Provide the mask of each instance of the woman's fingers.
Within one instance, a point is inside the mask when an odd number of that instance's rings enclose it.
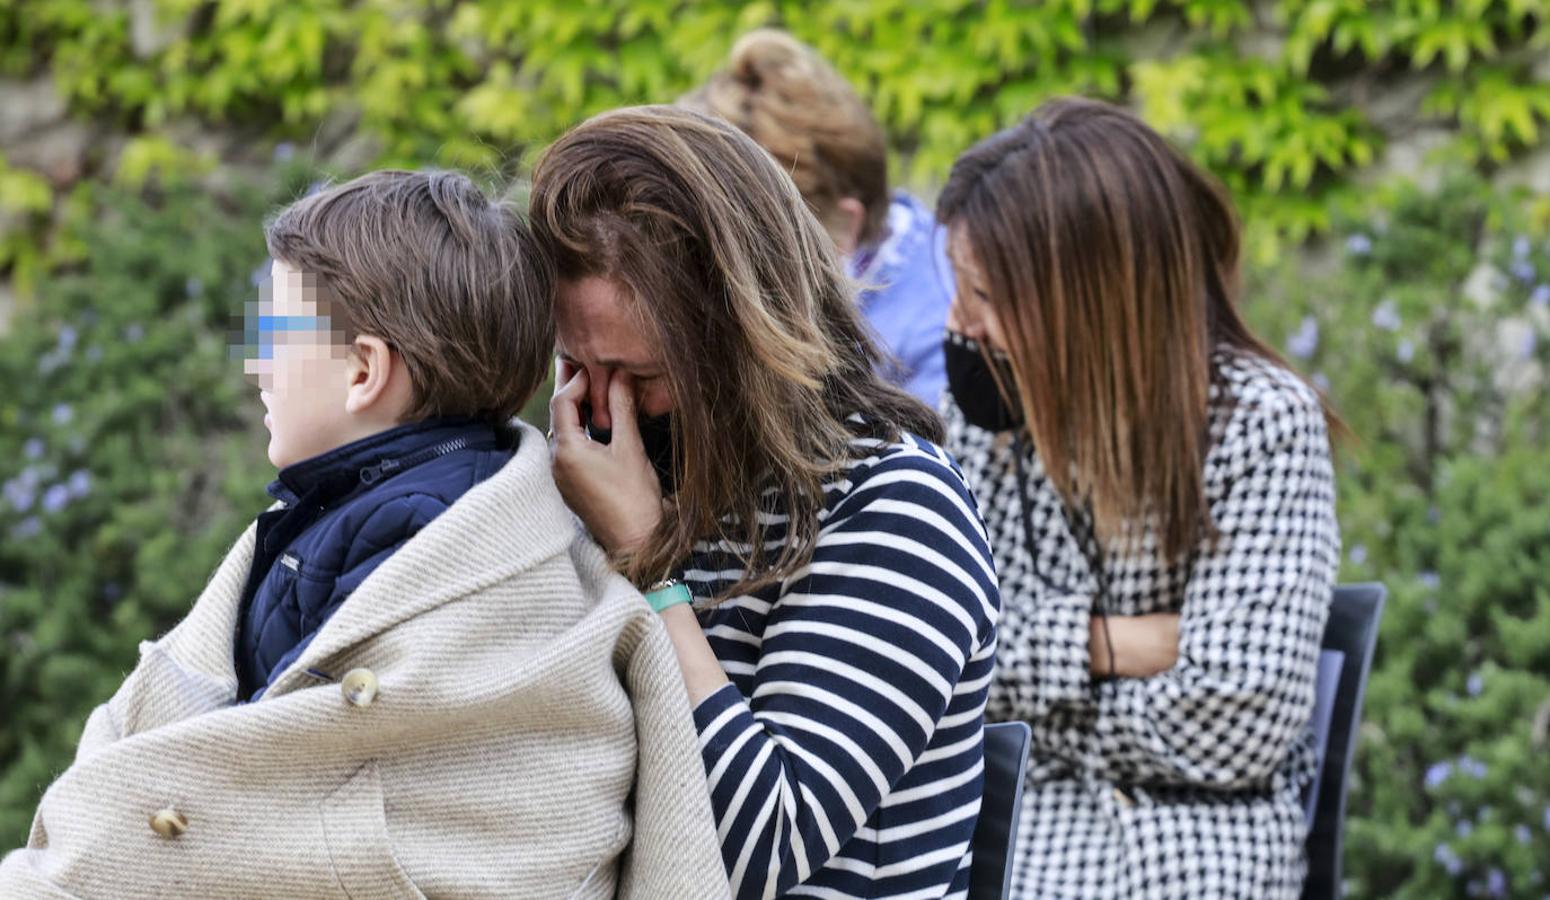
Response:
[[[634,382],[629,376],[613,373],[603,386],[590,381],[584,369],[568,380],[551,399],[551,417],[555,431],[554,480],[567,504],[580,517],[593,537],[610,551],[625,552],[636,547],[647,538],[662,516],[661,490],[644,451],[635,416]],[[587,435],[581,407],[592,397],[603,398],[614,425],[609,443],[594,442]]]
[[[588,378],[585,368],[576,370],[562,385],[557,377],[555,392],[550,402],[550,427],[558,443],[587,437],[580,408],[586,398],[588,389]],[[557,374],[568,368],[562,362]]]
[[[643,453],[642,442],[636,417],[633,376],[615,369],[608,385],[607,399],[612,428],[610,446],[615,453]]]
[[[1158,613],[1134,617],[1139,633],[1138,648],[1142,671],[1138,674],[1146,677],[1162,673],[1174,667],[1179,658],[1179,633],[1180,615],[1172,613]]]
[[[556,355],[554,362],[555,368],[552,389],[552,394],[557,394],[573,376],[570,364],[562,356]]]
[[[1179,653],[1179,632],[1180,616],[1172,612],[1129,616],[1092,617],[1090,631],[1090,667],[1095,677],[1113,676],[1142,678],[1155,676],[1171,669],[1177,664]],[[1113,670],[1109,665],[1109,655],[1113,653]]]

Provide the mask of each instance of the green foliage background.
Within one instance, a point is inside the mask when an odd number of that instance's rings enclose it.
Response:
[[[82,720],[133,664],[136,643],[176,621],[240,526],[260,508],[267,471],[225,331],[263,251],[257,222],[312,178],[306,151],[324,123],[343,121],[378,143],[381,163],[462,166],[494,181],[521,177],[526,154],[586,115],[621,104],[672,100],[718,66],[736,35],[757,25],[781,24],[817,46],[869,97],[895,143],[895,178],[929,191],[964,147],[1055,94],[1081,93],[1130,103],[1226,181],[1250,224],[1250,317],[1330,390],[1355,432],[1342,468],[1341,512],[1349,558],[1344,577],[1382,579],[1393,592],[1370,694],[1347,839],[1350,894],[1363,897],[1545,896],[1550,884],[1550,470],[1544,454],[1550,283],[1547,201],[1496,190],[1483,177],[1539,145],[1549,110],[1547,0],[1048,0],[856,0],[757,2],[462,0],[155,0],[156,22],[135,22],[131,7],[88,0],[0,0],[0,76],[51,76],[75,113],[129,136],[121,152],[94,161],[97,177],[64,188],[0,157],[0,268],[24,300],[11,334],[0,340],[0,847],[20,844],[39,791],[67,763]],[[1429,190],[1371,177],[1390,132],[1374,99],[1401,82],[1421,90],[1407,122],[1446,133],[1431,162],[1459,176]],[[206,157],[172,137],[186,123],[231,129],[298,162],[277,165],[249,189],[220,176],[232,161]]]

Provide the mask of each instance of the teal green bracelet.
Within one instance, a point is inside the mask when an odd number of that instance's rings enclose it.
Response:
[[[679,604],[692,602],[692,595],[688,587],[682,581],[675,579],[668,579],[657,584],[644,593],[644,597],[655,612],[660,613],[669,608]]]

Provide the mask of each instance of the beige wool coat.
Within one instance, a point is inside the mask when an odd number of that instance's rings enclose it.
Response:
[[[49,788],[40,805],[28,845],[0,861],[0,898],[235,898],[604,897],[677,898],[726,897],[728,888],[685,690],[665,630],[637,591],[611,571],[601,551],[581,534],[551,480],[549,451],[540,433],[524,425],[512,461],[452,505],[371,574],[259,701],[237,706],[233,650],[239,601],[253,551],[253,528],[239,539],[185,619],[162,639],[142,645],[140,662],[116,694],[89,717],[74,764]]]

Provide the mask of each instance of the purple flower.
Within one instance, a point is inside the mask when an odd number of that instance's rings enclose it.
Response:
[[[37,536],[42,530],[42,524],[37,516],[30,516],[11,528],[12,537],[18,539],[25,539]]]
[[[63,353],[67,354],[76,346],[79,336],[77,330],[68,324],[61,327],[58,338],[58,349]]]
[[[45,450],[45,445],[42,439],[34,437],[29,439],[24,443],[23,450],[24,456],[30,460],[35,460],[40,458],[43,454]]]
[[[1295,357],[1302,359],[1309,359],[1317,349],[1319,341],[1319,326],[1317,320],[1312,316],[1306,316],[1301,322],[1297,331],[1287,339],[1287,351]]]
[[[1544,829],[1548,832],[1550,832],[1550,805],[1547,805],[1544,811],[1544,817],[1543,821]]]
[[[1513,832],[1516,839],[1522,844],[1528,845],[1532,839],[1532,833],[1528,826],[1520,824],[1514,827]]]
[[[36,488],[23,477],[19,476],[5,482],[0,492],[11,507],[18,512],[25,512],[32,507],[36,499]]]
[[[1427,770],[1424,777],[1424,783],[1428,789],[1437,789],[1452,773],[1452,762],[1443,761],[1431,765]]]
[[[1474,829],[1473,823],[1466,819],[1456,823],[1455,827],[1455,831],[1458,837],[1462,839],[1467,838],[1471,835]]]
[[[1509,272],[1520,281],[1524,283],[1529,283],[1535,280],[1537,272],[1533,264],[1527,260],[1515,260],[1509,267]]]
[[[1402,321],[1398,311],[1396,302],[1391,298],[1386,298],[1374,310],[1372,317],[1372,322],[1375,327],[1392,332],[1396,331],[1402,326]]]
[[[1524,359],[1532,358],[1537,347],[1537,336],[1535,332],[1531,331],[1525,333],[1520,351],[1520,356]]]
[[[289,162],[294,156],[295,152],[295,148],[293,144],[289,142],[280,142],[275,147],[273,152],[274,160],[281,163]]]
[[[1520,235],[1515,238],[1512,247],[1512,251],[1514,259],[1524,259],[1528,257],[1531,251],[1531,245],[1529,240],[1526,236]]]
[[[1438,844],[1434,851],[1434,860],[1440,865],[1451,875],[1458,875],[1462,870],[1462,862],[1454,850],[1448,844]]]
[[[57,370],[64,363],[57,352],[52,350],[39,356],[37,364],[37,372],[41,375],[47,376]]]
[[[132,323],[125,328],[123,333],[126,341],[130,343],[137,343],[143,338],[145,331],[143,326],[139,323]]]
[[[1482,691],[1483,687],[1483,677],[1477,672],[1471,674],[1467,680],[1466,685],[1466,690],[1470,697],[1477,697]]]
[[[1550,304],[1550,284],[1539,284],[1534,288],[1529,297],[1529,303],[1536,308],[1543,308]]]
[[[1467,754],[1460,757],[1458,761],[1458,767],[1461,772],[1474,778],[1480,779],[1485,777],[1488,769],[1485,763],[1474,759]]]
[[[89,495],[91,488],[91,477],[89,472],[85,470],[76,470],[68,477],[67,486],[72,499],[79,499]]]
[[[55,484],[48,488],[43,497],[41,507],[46,513],[56,513],[63,509],[71,500],[69,488],[63,484]]]
[[[101,345],[93,344],[87,350],[85,355],[88,362],[95,363],[101,360],[103,353]]]
[[[1348,555],[1351,562],[1355,565],[1363,565],[1366,561],[1368,557],[1367,549],[1364,544],[1356,544],[1351,547]]]
[[[1331,384],[1328,378],[1322,371],[1315,372],[1310,376],[1310,380],[1319,391],[1327,392],[1331,389]]]
[[[1356,233],[1351,235],[1346,239],[1345,246],[1348,253],[1357,256],[1364,256],[1370,253],[1372,249],[1372,241],[1368,235],[1361,233]]]
[[[1506,896],[1507,886],[1507,881],[1503,871],[1494,867],[1487,872],[1487,889],[1492,897],[1501,897]]]
[[[52,411],[52,419],[55,424],[60,425],[65,425],[72,421],[74,413],[69,404],[60,403],[55,405]]]
[[[1408,364],[1413,360],[1415,350],[1413,342],[1409,339],[1403,339],[1399,341],[1396,350],[1396,357],[1402,363]]]
[[[1437,572],[1428,570],[1418,574],[1418,580],[1420,584],[1430,590],[1436,590],[1440,585],[1440,577]]]

